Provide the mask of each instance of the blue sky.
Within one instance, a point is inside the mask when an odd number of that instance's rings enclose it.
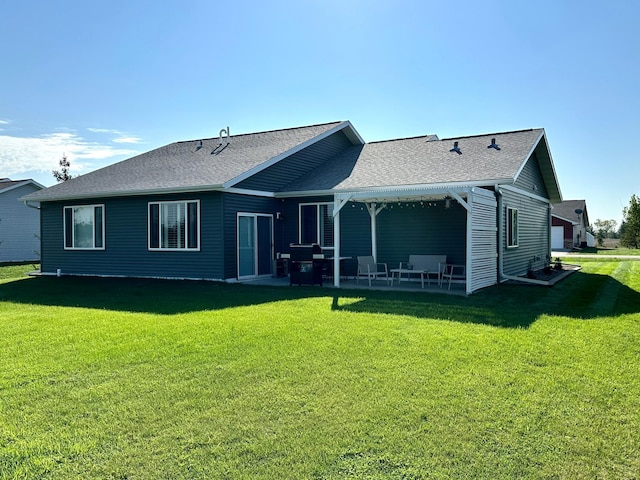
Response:
[[[546,131],[564,199],[586,199],[590,220],[613,219],[619,222],[632,194],[640,194],[640,163],[632,142],[640,133],[640,36],[637,25],[640,2],[627,0],[609,2],[545,0],[535,2],[493,1],[328,0],[211,2],[207,1],[36,1],[6,2],[0,9],[0,177],[32,178],[47,186],[55,184],[51,171],[65,152],[76,176],[174,141],[214,137],[226,126],[235,134],[349,119],[367,142],[437,133],[441,138],[541,127]]]

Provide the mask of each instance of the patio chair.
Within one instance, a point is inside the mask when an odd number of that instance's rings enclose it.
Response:
[[[386,263],[376,263],[373,256],[357,256],[358,266],[356,278],[358,284],[361,277],[365,277],[368,279],[369,287],[371,287],[371,281],[382,277],[388,284],[390,280]]]
[[[448,280],[448,290],[450,290],[452,281],[455,280],[460,280],[466,282],[465,266],[463,265],[445,264],[440,276],[440,286]]]

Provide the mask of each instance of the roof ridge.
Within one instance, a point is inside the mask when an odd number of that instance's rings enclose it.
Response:
[[[515,130],[500,132],[492,132],[481,134],[471,135],[456,137],[451,137],[440,139],[443,141],[457,140],[461,139],[470,138],[475,138],[488,136],[495,135],[501,135],[508,134],[525,132],[529,132],[537,130],[542,130],[542,128],[530,128],[524,129]]]
[[[279,129],[275,129],[256,132],[243,133],[231,135],[231,138],[244,136],[264,134],[267,133],[282,132],[290,130],[300,129],[305,128],[311,128],[341,123],[345,121],[334,121],[330,122],[322,123],[310,125],[303,125],[294,127],[290,127]],[[174,142],[175,144],[195,142],[201,140],[213,140],[219,138],[218,136],[205,138],[179,141]]]
[[[434,143],[440,141],[440,142],[444,141],[457,140],[468,138],[473,138],[489,136],[494,135],[500,135],[532,131],[537,130],[543,130],[540,128],[531,128],[527,129],[524,129],[500,132],[487,133],[481,134],[471,135],[455,137],[439,138],[438,140],[432,140]],[[407,137],[391,139],[371,141],[367,144],[378,143],[392,142],[397,141],[410,140],[422,138],[428,138],[432,137],[438,134],[425,134],[427,135],[422,135]]]

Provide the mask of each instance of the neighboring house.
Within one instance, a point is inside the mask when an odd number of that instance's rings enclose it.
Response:
[[[595,246],[595,239],[593,235],[586,230],[590,226],[585,200],[566,200],[553,205],[552,216],[552,250],[568,250],[587,246],[591,247]]]
[[[296,128],[230,136],[225,129],[218,138],[176,142],[24,197],[31,204],[40,204],[42,232],[42,273],[61,274],[233,280],[243,280],[273,274],[275,257],[288,252],[290,243],[318,243],[334,258],[334,285],[340,286],[340,273],[354,274],[356,256],[372,255],[392,268],[412,254],[445,254],[449,262],[467,266],[466,293],[527,273],[532,264],[550,258],[551,205],[562,199],[544,130],[538,129],[439,140],[436,135],[365,143],[349,121]],[[341,264],[338,257],[352,257]]]
[[[38,210],[27,206],[18,199],[24,196],[45,188],[33,180],[21,180],[13,181],[8,178],[0,178],[0,262],[39,261],[40,243],[40,218]]]

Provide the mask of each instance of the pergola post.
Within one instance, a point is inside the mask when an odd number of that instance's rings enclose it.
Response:
[[[340,211],[348,201],[351,195],[334,195],[334,206],[332,214],[333,216],[334,238],[334,257],[333,262],[334,282],[334,286],[339,287],[340,285],[340,252],[341,248],[340,241]]]
[[[376,203],[374,202],[365,204],[370,215],[371,233],[371,239],[372,255],[374,259],[374,262],[378,263],[377,262],[377,215],[385,208],[385,204],[376,209]]]

